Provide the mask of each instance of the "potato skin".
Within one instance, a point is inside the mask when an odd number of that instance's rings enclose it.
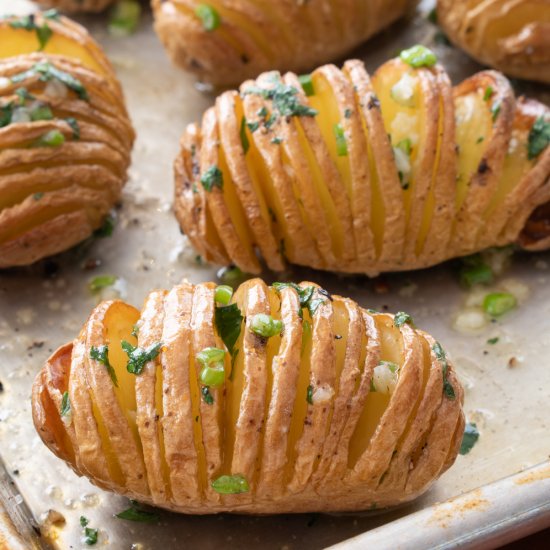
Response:
[[[197,352],[210,347],[225,349],[216,319],[215,284],[181,284],[168,291],[154,291],[147,297],[135,330],[140,351],[159,343],[160,354],[146,361],[140,374],[127,374],[125,362],[117,362],[116,351],[130,333],[136,310],[120,301],[103,302],[96,307],[77,339],[56,351],[38,374],[33,388],[32,409],[36,430],[49,449],[97,485],[138,500],[178,512],[197,514],[226,512],[265,513],[352,511],[392,506],[412,500],[422,493],[455,461],[464,426],[463,393],[450,359],[430,336],[388,314],[371,313],[349,299],[333,296],[311,282],[276,289],[255,278],[238,287],[232,302],[246,320],[241,325],[233,361],[226,352],[224,384],[209,388],[201,383]],[[281,332],[267,340],[250,330],[256,314],[266,313],[283,322]],[[239,474],[248,481],[248,490],[238,494],[218,494],[211,485],[219,476]],[[395,389],[386,391],[377,386],[380,367],[394,373]],[[104,345],[118,379],[117,383],[93,352]],[[65,391],[69,398],[70,414],[61,415],[60,407]],[[309,297],[301,304],[298,290]],[[200,395],[207,388],[211,402]]]
[[[449,259],[472,254],[489,247],[516,243],[532,251],[548,248],[550,241],[546,203],[550,200],[550,146],[540,147],[542,130],[548,135],[550,108],[537,101],[515,97],[508,79],[494,71],[481,71],[453,88],[441,65],[413,69],[398,58],[383,64],[370,79],[361,61],[346,61],[342,71],[331,65],[313,71],[308,95],[294,74],[264,73],[256,80],[242,83],[239,94],[224,91],[216,104],[233,104],[232,118],[240,117],[241,124],[228,124],[229,116],[213,108],[205,113],[202,126],[191,125],[186,132],[176,164],[176,214],[181,227],[199,253],[208,260],[219,263],[225,258],[246,272],[258,274],[255,251],[259,251],[270,268],[278,271],[281,260],[322,270],[376,275],[383,272],[426,268]],[[396,154],[405,141],[410,145],[408,154],[411,181],[404,182]],[[224,183],[211,188],[202,182],[207,169],[220,165]],[[415,101],[409,106],[400,97],[412,81]],[[252,228],[263,217],[262,232],[241,230],[250,241],[241,238],[237,227]],[[241,184],[252,180],[252,189],[241,199]],[[539,146],[533,148],[533,133],[539,126]],[[342,134],[339,153],[335,136],[336,129]],[[207,219],[214,218],[216,227],[205,228]],[[230,197],[234,187],[239,205]],[[251,198],[260,208],[250,209]],[[274,253],[271,242],[281,243]],[[538,223],[527,222],[533,213]],[[230,150],[233,160],[225,165]],[[189,160],[207,158],[207,163]]]
[[[200,80],[219,86],[233,85],[271,69],[289,70],[300,73],[308,70],[320,63],[342,56],[402,16],[412,3],[408,0],[341,0],[335,3],[324,0],[310,0],[303,2],[292,0],[263,0],[259,2],[248,0],[224,0],[216,3],[221,21],[219,28],[208,31],[194,12],[199,3],[191,0],[152,0],[155,19],[155,29],[173,62],[180,67],[196,74]]]
[[[37,0],[37,3],[46,8],[55,8],[65,13],[98,13],[104,10],[115,2],[115,0]]]
[[[438,21],[451,41],[478,61],[514,77],[538,81],[550,84],[550,3],[546,0],[492,0],[488,1],[474,0],[437,0],[437,15]]]
[[[0,104],[8,115],[0,129],[0,268],[28,265],[42,258],[64,251],[87,238],[102,225],[104,218],[119,200],[129,164],[134,134],[126,109],[120,85],[109,62],[100,48],[83,27],[63,17],[48,20],[38,13],[34,15],[37,25],[47,24],[52,33],[43,52],[32,52],[34,32],[10,26],[18,18],[8,18],[0,21],[0,35],[17,33],[27,51],[22,55],[0,59]],[[75,57],[67,57],[54,48],[68,40],[82,54],[82,61]],[[48,145],[41,140],[52,131],[62,142]],[[28,113],[39,104],[46,113],[32,119]],[[14,113],[25,115],[14,120]],[[41,71],[49,72],[45,77]]]

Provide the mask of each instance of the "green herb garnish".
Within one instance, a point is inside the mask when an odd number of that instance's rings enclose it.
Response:
[[[437,57],[434,52],[422,45],[416,45],[408,49],[404,50],[400,53],[401,60],[414,68],[427,67],[431,67],[437,63]]]
[[[242,322],[244,318],[237,304],[233,304],[215,308],[215,325],[218,334],[221,338],[231,355],[234,353],[234,347],[240,335]]]
[[[97,292],[103,289],[113,285],[117,281],[117,277],[112,275],[101,275],[93,278],[89,283],[89,289],[93,292]]]
[[[130,521],[145,523],[156,523],[161,519],[157,513],[153,512],[146,511],[139,508],[133,502],[131,507],[115,515],[117,518]]]
[[[543,120],[545,119],[541,116],[534,123],[529,133],[527,146],[528,148],[528,159],[531,160],[539,156],[546,148],[550,142],[550,122]]]
[[[81,526],[84,527],[88,525],[89,524],[89,520],[84,516],[80,516],[80,517],[79,521]]]
[[[111,9],[108,24],[108,29],[111,35],[119,37],[129,36],[134,33],[138,26],[141,13],[141,5],[135,0],[118,0]]]
[[[241,142],[245,156],[248,151],[250,146],[250,143],[248,137],[246,133],[246,119],[244,116],[241,121],[240,132],[240,136]]]
[[[476,425],[477,424],[468,422],[466,424],[464,433],[461,445],[459,452],[461,455],[465,455],[469,453],[478,440],[480,435]]]
[[[499,341],[499,337],[494,337],[487,340],[487,344],[491,345],[495,345]]]
[[[313,405],[313,386],[308,384],[306,396],[306,401],[311,405]]]
[[[394,326],[398,328],[402,327],[405,324],[415,325],[411,316],[405,312],[400,311],[402,312],[397,312],[394,317]]]
[[[340,123],[333,125],[333,131],[336,141],[336,148],[338,156],[347,156],[348,152],[347,143],[344,131]]]
[[[214,298],[217,303],[224,305],[228,305],[230,302],[233,295],[233,288],[228,285],[220,285],[216,287],[215,294]]]
[[[213,7],[208,4],[199,4],[195,10],[195,15],[201,20],[203,27],[206,31],[212,31],[216,29],[220,26],[221,22],[221,18],[219,14]]]
[[[95,360],[102,364],[106,367],[108,373],[115,387],[118,387],[118,382],[115,370],[112,366],[109,361],[108,354],[108,345],[101,345],[97,347],[93,345],[90,350],[90,355],[91,359]]]
[[[98,529],[94,529],[87,527],[85,527],[84,532],[84,540],[85,544],[91,546],[96,544],[98,539]]]
[[[249,492],[249,485],[245,477],[239,474],[234,475],[223,475],[211,482],[212,489],[221,494],[239,494]]]
[[[406,155],[410,156],[412,149],[412,143],[410,138],[406,138],[396,143],[396,147],[403,151]]]
[[[218,187],[221,191],[223,188],[223,172],[219,169],[217,165],[212,165],[201,175],[200,181],[203,187],[207,192],[211,192],[214,187]]]
[[[283,139],[279,137],[275,137],[271,139],[271,143],[278,145],[282,143],[283,141]]]
[[[467,288],[470,288],[477,284],[490,284],[493,280],[493,272],[490,266],[483,261],[480,255],[474,255],[469,258],[464,260],[465,265],[462,268],[459,275],[461,284]]]
[[[71,411],[71,407],[68,390],[63,393],[62,400],[60,409],[60,413],[61,417],[67,416],[70,412]]]
[[[114,230],[115,224],[115,217],[109,213],[105,218],[101,227],[94,232],[94,237],[99,238],[106,238],[112,236]]]
[[[455,394],[454,388],[447,378],[448,370],[449,367],[445,352],[439,342],[435,342],[432,348],[437,359],[442,365],[443,389],[444,394],[447,398],[451,399],[455,399],[456,395]]]
[[[501,105],[499,101],[498,103],[493,104],[491,108],[492,117],[492,121],[495,122],[499,114],[501,109]]]
[[[129,358],[127,365],[127,372],[137,375],[140,375],[147,363],[154,360],[159,354],[163,344],[159,342],[152,344],[146,349],[133,345],[126,341],[122,341],[121,346]]]
[[[210,392],[209,388],[207,386],[203,386],[201,389],[201,395],[206,404],[211,405],[214,403],[214,399]]]
[[[73,132],[73,139],[75,140],[79,140],[80,138],[80,128],[77,120],[73,117],[69,117],[64,119],[71,128]]]
[[[483,306],[484,311],[492,317],[498,317],[517,307],[517,299],[513,294],[505,292],[497,292],[495,293],[491,293],[484,297]]]
[[[250,330],[255,334],[264,338],[269,338],[280,334],[283,328],[283,324],[282,321],[274,319],[271,315],[261,313],[253,316],[250,325]]]
[[[36,147],[50,147],[54,148],[59,147],[64,144],[65,138],[63,134],[59,130],[55,129],[56,130],[51,130],[42,135],[33,145]]]
[[[492,96],[494,92],[493,88],[491,86],[487,86],[484,93],[483,98],[484,101],[489,101],[489,100]]]
[[[38,201],[42,199],[44,195],[44,192],[38,192],[33,194],[33,199],[36,201]]]
[[[23,29],[29,31],[35,31],[39,44],[39,51],[42,51],[51,37],[53,32],[45,21],[40,27],[36,22],[35,14],[30,14],[19,18],[10,22],[9,26],[15,29]]]
[[[196,356],[197,362],[203,367],[199,377],[202,384],[209,387],[214,387],[223,385],[225,378],[224,362],[225,354],[225,350],[213,347],[208,347],[200,351]]]
[[[298,79],[303,90],[306,95],[307,96],[311,96],[315,94],[314,88],[311,76],[310,74],[299,75]]]

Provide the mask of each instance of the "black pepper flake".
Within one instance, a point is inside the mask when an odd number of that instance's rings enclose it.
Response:
[[[375,108],[379,109],[380,107],[380,102],[378,98],[374,95],[371,95],[368,102],[367,106],[368,110]]]
[[[4,387],[2,382],[0,380],[0,392],[1,394],[4,390]]]
[[[478,168],[478,172],[479,174],[483,174],[490,170],[490,168],[486,159],[484,157],[480,162]]]

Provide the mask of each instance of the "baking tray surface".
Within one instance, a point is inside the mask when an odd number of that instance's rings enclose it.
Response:
[[[10,491],[0,492],[20,522],[25,516],[48,533],[51,545],[61,548],[84,548],[79,518],[83,514],[100,532],[99,544],[135,549],[210,548],[314,549],[336,544],[377,528],[389,533],[393,521],[406,521],[414,513],[432,513],[434,504],[484,486],[492,487],[501,479],[548,460],[550,445],[548,421],[550,414],[550,253],[516,254],[505,278],[525,286],[525,296],[519,309],[476,333],[462,333],[452,326],[468,295],[458,284],[453,263],[420,272],[386,276],[373,280],[363,277],[343,277],[294,268],[276,276],[266,274],[267,280],[315,280],[331,292],[351,297],[365,307],[411,313],[417,325],[434,335],[452,356],[466,391],[465,412],[481,431],[480,440],[469,454],[460,458],[423,498],[408,506],[382,514],[315,515],[310,514],[255,517],[229,515],[192,517],[162,512],[159,525],[136,524],[112,517],[129,506],[127,499],[106,493],[79,477],[46,449],[33,429],[30,408],[30,391],[33,379],[50,352],[76,335],[98,299],[118,296],[139,307],[151,288],[169,288],[185,277],[192,282],[217,280],[217,267],[202,263],[181,235],[172,212],[172,162],[178,150],[178,140],[187,123],[198,120],[216,96],[198,90],[192,77],[171,67],[151,27],[150,13],[144,14],[137,34],[121,40],[107,35],[105,17],[80,18],[105,48],[123,84],[130,113],[138,134],[130,176],[117,217],[117,227],[112,237],[94,242],[29,268],[0,272],[0,450],[0,460],[11,480]],[[420,42],[433,46],[455,83],[480,68],[459,51],[446,45],[425,17],[434,2],[424,1],[410,21],[398,23],[355,53],[371,71],[402,48]],[[87,290],[90,279],[104,273],[120,278],[114,288],[98,296]],[[519,511],[511,491],[500,490],[490,496],[511,515]],[[23,0],[0,0],[0,13],[24,12],[32,3]],[[549,103],[550,93],[540,86],[521,84],[518,89]],[[422,527],[425,541],[446,539],[427,523]],[[537,527],[550,522],[550,511],[539,506]],[[533,485],[546,482],[550,474],[544,467]],[[542,496],[537,491],[523,494],[524,504]],[[364,547],[359,539],[345,544],[352,548]],[[488,345],[487,339],[499,337],[498,345]]]

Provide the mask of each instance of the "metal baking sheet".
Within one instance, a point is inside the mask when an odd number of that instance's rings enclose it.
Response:
[[[505,277],[526,284],[528,291],[519,309],[476,333],[463,334],[453,329],[453,319],[468,297],[458,284],[452,263],[416,273],[392,275],[373,280],[362,277],[342,277],[298,268],[268,279],[315,280],[331,291],[352,297],[365,307],[408,311],[418,325],[435,335],[453,356],[466,391],[465,411],[469,418],[476,421],[482,436],[469,455],[459,456],[456,463],[423,498],[408,506],[382,514],[320,515],[315,514],[251,517],[230,515],[192,517],[162,512],[159,525],[145,525],[119,520],[112,516],[129,506],[126,499],[102,491],[76,475],[44,447],[33,429],[30,411],[30,387],[45,358],[58,346],[74,337],[98,299],[115,295],[139,306],[151,288],[169,288],[184,277],[193,282],[216,279],[217,267],[200,263],[180,233],[172,213],[172,165],[185,124],[197,120],[215,98],[198,90],[192,77],[171,67],[151,27],[151,14],[145,13],[138,32],[130,38],[116,39],[108,35],[104,16],[80,19],[105,48],[120,76],[138,135],[130,174],[114,235],[26,269],[0,272],[0,434],[0,457],[9,480],[0,493],[17,525],[29,535],[39,525],[52,546],[60,548],[84,548],[79,518],[83,514],[100,530],[99,546],[136,549],[209,548],[316,549],[340,543],[342,548],[395,547],[408,530],[415,530],[415,547],[456,547],[507,540],[550,523],[549,463],[550,369],[550,253],[516,255]],[[455,83],[480,68],[457,50],[445,45],[425,16],[434,2],[424,0],[412,20],[399,23],[355,53],[371,71],[402,48],[420,42],[433,45]],[[102,274],[119,276],[115,289],[99,297],[87,290],[90,278]],[[23,0],[0,0],[0,13],[23,12],[31,3]],[[524,84],[519,89],[548,102],[550,93],[540,87]],[[498,520],[498,513],[525,519],[514,525]],[[515,483],[518,477],[506,478],[523,471],[531,483]],[[481,505],[464,508],[478,494]],[[498,345],[487,345],[487,339],[499,336]],[[52,519],[64,519],[53,526]]]

